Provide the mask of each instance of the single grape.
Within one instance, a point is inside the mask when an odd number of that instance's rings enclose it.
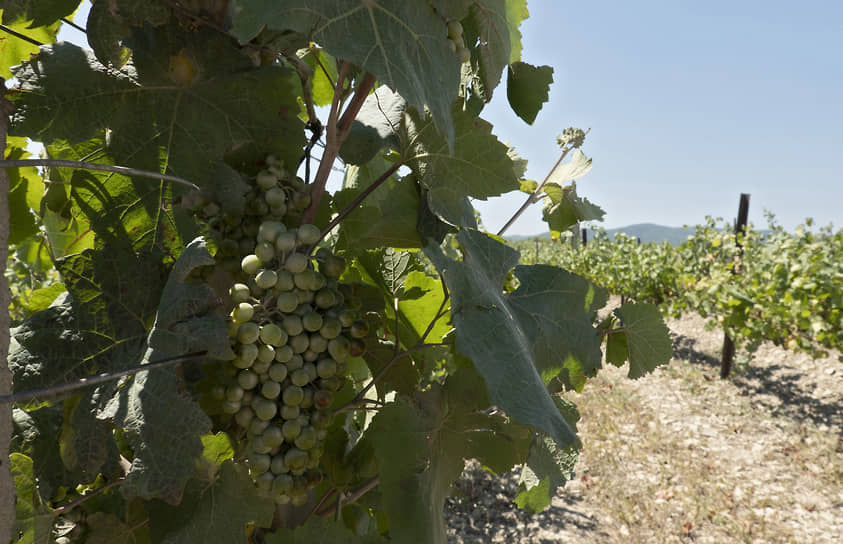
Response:
[[[244,256],[241,262],[241,268],[244,273],[251,275],[256,274],[262,265],[262,261],[258,256],[254,254]]]
[[[318,376],[317,370],[315,364],[311,362],[305,362],[301,368],[307,373],[308,379],[310,381],[316,380]]]
[[[248,457],[249,469],[252,474],[256,476],[266,472],[270,469],[271,462],[271,458],[269,455],[256,453],[251,453]]]
[[[308,372],[303,368],[292,371],[294,372],[290,373],[290,379],[291,383],[295,386],[302,387],[310,383],[311,379]],[[289,404],[300,404],[301,401],[297,402],[291,403]]]
[[[303,398],[304,393],[301,387],[294,385],[290,385],[283,391],[282,395],[282,399],[284,404],[292,406],[298,406],[301,402]]]
[[[303,359],[301,355],[295,354],[290,359],[286,364],[288,371],[291,371],[302,367],[304,363]]]
[[[276,399],[281,391],[281,383],[274,381],[271,380],[264,382],[261,388],[261,393],[265,398],[272,399]]]
[[[360,357],[365,353],[366,349],[366,345],[364,341],[360,339],[354,339],[350,340],[349,349],[349,355],[353,357]]]
[[[278,187],[272,187],[265,192],[264,197],[267,204],[271,207],[276,207],[286,203],[286,194],[282,188]]]
[[[285,453],[284,460],[286,465],[293,471],[295,471],[304,468],[308,461],[308,456],[306,452],[297,448],[291,448]]]
[[[305,352],[309,347],[310,342],[309,337],[306,333],[303,333],[298,335],[289,337],[288,345],[292,348],[293,352],[297,354],[301,354]]]
[[[339,278],[344,272],[346,267],[346,263],[344,258],[340,256],[331,255],[320,265],[320,272],[328,278]]]
[[[299,191],[294,194],[293,199],[293,206],[298,210],[302,211],[306,209],[310,206],[311,202],[311,196],[309,192],[303,191]]]
[[[281,346],[286,344],[288,336],[276,323],[269,323],[260,327],[260,332],[259,336],[260,340],[266,344],[274,346]]]
[[[291,419],[285,421],[282,425],[281,429],[284,437],[288,442],[292,442],[300,434],[301,430],[301,426],[299,422],[295,419]]]
[[[286,475],[289,469],[284,462],[283,456],[282,454],[278,454],[272,457],[272,461],[270,467],[271,473],[278,475]],[[290,480],[289,486],[292,487],[292,478],[288,476]]]
[[[294,277],[288,270],[276,270],[277,278],[277,282],[273,289],[274,294],[279,294],[282,292],[292,291],[295,286],[294,281]]]
[[[466,63],[470,62],[471,58],[471,54],[469,50],[468,49],[464,47],[460,47],[457,52],[462,63]]]
[[[238,356],[244,361],[248,361],[250,365],[255,361],[257,357],[259,352],[259,348],[253,342],[248,344],[241,344],[238,349]]]
[[[341,335],[330,340],[328,344],[328,351],[332,358],[339,362],[343,361],[349,356],[350,341],[344,336]]]
[[[333,392],[326,390],[317,390],[313,395],[313,404],[316,408],[320,410],[324,410],[328,409],[331,405],[333,401]]]
[[[276,249],[280,252],[288,253],[295,249],[296,245],[296,233],[291,230],[279,234],[276,239],[275,244]]]
[[[267,170],[262,170],[257,174],[256,178],[256,182],[258,186],[262,189],[267,190],[277,186],[278,178],[272,173]]]
[[[296,447],[302,450],[309,450],[315,445],[316,441],[316,434],[315,430],[311,427],[306,427],[301,430],[301,432],[294,442]]]
[[[241,402],[237,400],[226,399],[222,404],[222,411],[227,414],[236,414],[241,408]]]
[[[247,429],[251,422],[254,418],[254,413],[252,409],[248,406],[242,406],[240,410],[235,414],[235,420],[239,426]]]
[[[281,326],[290,336],[295,336],[302,333],[303,327],[301,318],[295,315],[288,315],[283,318]]]
[[[291,405],[283,404],[280,409],[280,417],[285,420],[294,420],[298,418],[300,414],[300,406],[296,405],[295,406]]]
[[[457,40],[461,38],[463,34],[463,28],[461,24],[458,20],[450,20],[447,25],[448,37],[453,40]]]
[[[264,289],[270,289],[276,284],[277,280],[277,275],[275,271],[267,269],[263,269],[258,272],[255,278],[255,281],[258,286]]]
[[[288,374],[287,366],[282,363],[276,363],[269,366],[268,372],[270,379],[274,381],[279,383],[284,381]]]
[[[337,363],[334,359],[326,358],[318,361],[316,367],[317,373],[320,378],[328,378],[337,375]]]
[[[273,495],[284,494],[289,494],[293,489],[294,484],[293,477],[288,474],[284,474],[278,473],[274,480],[272,488]],[[278,455],[273,458],[271,466],[275,466],[275,458],[279,459],[283,464],[283,456]],[[284,462],[283,466],[286,470],[284,472],[289,470]]]
[[[330,288],[323,288],[314,294],[314,304],[321,309],[326,309],[334,307],[337,303],[337,298],[334,293]]]
[[[328,341],[339,336],[342,330],[342,326],[339,320],[333,317],[328,317],[324,319],[322,327],[319,330],[319,335]],[[319,350],[324,352],[327,347],[327,343],[325,349]]]
[[[285,438],[280,427],[276,425],[269,425],[264,431],[262,435],[264,444],[272,448],[279,446],[283,443]]]
[[[255,251],[255,255],[263,262],[268,262],[275,258],[276,254],[275,247],[268,242],[261,242],[256,246]]]
[[[307,314],[302,317],[302,324],[304,329],[310,332],[315,332],[320,330],[323,325],[323,321],[322,314],[314,311]]]
[[[268,372],[268,370],[272,362],[270,361],[262,361],[257,358],[251,367],[251,370],[257,374],[262,378],[262,375]]]
[[[319,228],[312,224],[302,224],[297,230],[296,234],[299,245],[305,246],[309,246],[317,243],[321,237],[321,232]]]
[[[321,333],[321,328],[320,333],[316,334],[316,333],[310,335],[309,340],[309,346],[308,350],[313,352],[318,355],[326,351],[327,350],[328,340]],[[323,325],[324,330],[325,325]]]
[[[359,313],[354,310],[346,309],[339,313],[338,318],[342,327],[350,327],[356,320]]]
[[[266,428],[270,425],[270,421],[257,418],[253,418],[248,428],[249,434],[253,436],[257,436],[261,435]]]
[[[275,349],[271,345],[267,345],[261,344],[258,349],[257,361],[267,364],[271,363],[275,358]]]
[[[238,383],[243,390],[250,390],[257,386],[259,379],[258,375],[252,370],[246,369],[247,370],[242,370],[238,373],[237,378]]]
[[[246,302],[250,298],[251,294],[248,286],[242,283],[236,283],[229,289],[229,293],[235,303],[241,303]]]
[[[291,347],[288,345],[277,347],[276,351],[275,360],[281,363],[286,363],[292,359],[295,354]]]
[[[279,295],[276,301],[276,307],[282,312],[287,313],[291,313],[296,310],[299,304],[298,296],[294,293],[289,291]]]
[[[250,321],[254,315],[255,311],[253,305],[247,302],[239,302],[232,311],[231,318],[238,323],[244,323]]]
[[[454,40],[449,38],[447,43],[449,49],[451,53],[456,53],[458,48],[458,44]]]
[[[287,258],[284,264],[285,269],[294,274],[300,273],[306,269],[310,259],[305,255],[301,253],[292,253]]]
[[[252,404],[252,409],[254,410],[257,417],[262,420],[270,420],[277,414],[277,406],[274,401],[261,397],[254,397]]]
[[[259,475],[256,480],[257,487],[264,493],[270,493],[271,491],[272,484],[274,480],[274,475],[270,472],[267,471]],[[292,503],[292,497],[291,500]]]
[[[349,333],[353,338],[363,338],[368,334],[369,330],[369,326],[367,322],[360,320],[354,322],[350,328]]]
[[[279,234],[287,231],[285,226],[281,221],[268,220],[261,223],[258,230],[257,237],[257,242],[268,242],[274,244],[276,239]]]
[[[301,410],[309,410],[313,405],[314,390],[310,387],[303,387],[304,396],[300,405]],[[305,420],[308,417],[303,416]],[[304,422],[306,425],[307,421]]]

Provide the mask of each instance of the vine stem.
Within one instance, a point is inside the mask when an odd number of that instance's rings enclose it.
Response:
[[[376,476],[366,481],[359,487],[352,491],[347,495],[339,497],[337,503],[324,506],[321,510],[317,511],[315,515],[322,517],[328,517],[333,515],[343,507],[356,501],[379,484],[379,477]]]
[[[367,71],[340,118],[339,112],[344,82],[350,69],[350,63],[344,61],[341,67],[334,90],[334,94],[329,115],[326,133],[326,145],[315,177],[311,195],[312,203],[302,216],[302,223],[312,223],[319,205],[324,193],[329,174],[340,148],[347,137],[353,122],[376,80],[375,76]]]
[[[95,490],[88,494],[78,498],[65,505],[58,508],[53,512],[53,516],[58,516],[71,509],[82,504],[88,500],[114,487],[123,484],[126,478],[120,478]]]
[[[56,386],[47,387],[0,396],[0,404],[15,403],[36,399],[40,397],[53,396],[97,384],[102,383],[147,370],[151,370],[196,359],[206,355],[208,351],[202,351],[156,361],[127,370],[101,374]]]
[[[530,194],[522,205],[500,230],[496,236],[502,236],[507,229],[519,218],[530,205],[540,200],[540,194],[543,188],[549,180],[552,174],[571,150],[573,146],[566,145],[562,149],[560,156],[554,165],[549,171],[542,182],[538,185],[534,192]],[[586,136],[590,130],[590,128],[585,131]]]
[[[36,40],[27,36],[17,32],[7,26],[0,24],[0,30],[25,41],[29,43],[39,47],[44,45],[43,43]]]
[[[130,176],[142,177],[169,181],[187,186],[198,191],[200,188],[191,182],[179,177],[155,172],[120,166],[102,164],[89,162],[57,159],[46,159],[40,158],[37,159],[0,160],[0,168],[13,168],[37,166],[64,167],[78,169],[83,169],[110,172]]]

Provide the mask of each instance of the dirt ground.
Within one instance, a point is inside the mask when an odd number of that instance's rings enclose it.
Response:
[[[575,479],[559,490],[548,510],[532,517],[517,509],[512,501],[518,484],[516,472],[497,479],[471,462],[457,485],[458,493],[446,503],[445,514],[449,524],[449,543],[517,542],[522,543],[839,543],[843,541],[843,367],[835,354],[819,361],[764,344],[750,360],[739,354],[732,378],[719,379],[719,355],[723,338],[719,331],[705,331],[703,319],[693,315],[667,322],[676,348],[672,362],[636,382],[625,377],[626,369],[605,368],[587,387],[582,395],[571,394],[581,411],[580,434],[584,444]]]

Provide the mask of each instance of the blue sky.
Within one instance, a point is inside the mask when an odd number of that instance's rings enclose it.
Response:
[[[781,225],[791,228],[811,216],[820,224],[843,226],[843,165],[843,2],[808,0],[795,4],[781,1],[593,0],[586,2],[527,0],[531,16],[522,25],[523,61],[555,67],[550,99],[531,127],[516,117],[507,104],[504,83],[483,113],[500,139],[509,142],[529,162],[527,176],[541,181],[558,156],[556,137],[568,125],[592,129],[582,150],[593,159],[594,169],[578,182],[579,193],[606,210],[606,228],[646,222],[675,226],[702,223],[706,215],[734,218],[741,192],[751,193],[750,221],[763,227],[765,208],[773,212]],[[475,202],[488,229],[496,231],[523,202],[522,194]],[[546,230],[537,204],[517,221],[507,234],[535,234]],[[61,37],[79,42],[79,37],[68,32]]]

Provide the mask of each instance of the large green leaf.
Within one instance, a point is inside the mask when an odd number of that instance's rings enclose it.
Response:
[[[389,517],[391,541],[399,543],[446,543],[446,538],[442,510],[452,482],[458,478],[464,467],[464,459],[475,458],[499,471],[506,470],[523,461],[528,440],[523,427],[509,423],[501,415],[491,415],[478,411],[488,407],[488,398],[480,376],[469,367],[449,377],[444,386],[435,386],[426,392],[418,394],[414,402],[402,399],[381,409],[375,417],[367,432],[372,438],[376,453],[381,462],[380,471],[381,506]]]
[[[484,200],[519,188],[519,182],[508,154],[508,148],[491,133],[492,125],[468,112],[456,109],[454,113],[456,140],[452,154],[447,142],[429,121],[423,121],[417,113],[409,110],[404,120],[405,162],[413,170],[422,186],[428,189],[427,200],[431,210],[444,221],[453,225],[469,226],[469,221],[464,206],[464,198],[469,197]]]
[[[451,106],[458,94],[460,62],[448,46],[446,23],[427,2],[399,0],[382,0],[378,2],[361,2],[357,0],[289,0],[281,4],[273,0],[240,0],[231,33],[243,43],[253,39],[264,27],[276,30],[291,29],[309,36],[334,57],[347,60],[374,74],[378,80],[394,89],[419,111],[429,110],[449,146],[454,140],[454,128],[451,115]]]
[[[510,36],[510,58],[509,62],[512,63],[521,60],[522,43],[521,42],[521,34],[519,30],[521,22],[530,16],[527,7],[527,0],[506,0],[506,15],[507,25]]]
[[[517,267],[514,274],[521,284],[515,292],[503,293],[508,271],[518,263],[518,252],[484,234],[464,229],[457,234],[464,256],[463,262],[451,261],[438,247],[428,246],[425,251],[445,278],[452,298],[451,317],[457,332],[457,350],[471,359],[486,381],[492,401],[517,421],[542,429],[563,447],[576,439],[574,432],[557,410],[546,387],[551,380],[560,379],[565,386],[581,389],[586,377],[593,375],[601,364],[600,340],[592,326],[594,310],[604,304],[608,295],[580,278],[555,267],[543,265]]]
[[[371,535],[359,536],[350,531],[342,522],[312,516],[306,523],[294,529],[282,529],[265,537],[265,544],[385,544],[389,541],[378,535]]]
[[[31,210],[38,210],[44,187],[43,181],[36,167],[7,169],[10,187],[8,196],[9,218],[9,244],[17,244],[39,231]],[[24,159],[29,157],[29,153],[19,144],[25,143],[18,138],[13,138],[14,142],[6,148],[6,159],[11,160]]]
[[[125,46],[124,39],[131,35],[132,27],[141,27],[145,23],[155,26],[162,26],[170,19],[170,10],[164,3],[145,0],[111,0],[100,2],[94,2],[89,12],[86,25],[86,33],[89,44],[100,62],[118,69],[124,66],[132,56],[131,48]]]
[[[472,90],[485,102],[489,102],[500,81],[503,69],[509,64],[511,53],[511,40],[507,9],[505,0],[481,0],[470,5],[468,16],[463,21],[465,45],[472,51],[470,70],[472,77]]]
[[[47,506],[39,491],[38,482],[33,472],[33,459],[19,453],[12,453],[9,459],[11,475],[14,481],[16,498],[15,502],[16,516],[12,534],[20,536],[12,541],[23,544],[48,544],[52,542],[53,511]]]
[[[246,525],[252,522],[261,527],[268,527],[272,520],[274,504],[270,499],[260,496],[244,465],[227,461],[222,464],[218,475],[209,481],[203,479],[191,480],[186,489],[184,498],[179,506],[171,507],[158,502],[150,503],[150,530],[152,541],[170,544],[231,544],[246,543]]]
[[[657,306],[644,303],[632,303],[628,302],[613,312],[621,321],[621,331],[611,333],[610,340],[615,336],[623,336],[623,341],[619,344],[620,349],[612,350],[616,353],[611,360],[614,364],[628,359],[630,365],[628,376],[634,379],[641,377],[651,372],[658,366],[668,364],[673,354],[673,348],[668,329],[665,324]]]
[[[381,86],[368,96],[351,126],[348,136],[341,148],[339,153],[344,162],[357,165],[367,163],[373,159],[378,152],[385,147],[390,147],[397,150],[400,146],[398,138],[401,123],[406,106],[406,102],[399,94],[392,91],[387,86]]]
[[[3,23],[7,25],[18,20],[30,21],[29,28],[43,27],[55,23],[60,19],[71,15],[80,3],[80,0],[9,0],[3,4]]]
[[[378,247],[417,248],[423,246],[417,228],[417,219],[420,202],[419,189],[414,176],[397,177],[394,173],[374,191],[342,221],[337,246],[340,248],[356,250]],[[393,164],[377,156],[366,164],[358,166],[350,165],[346,171],[345,188],[335,194],[333,204],[337,211],[344,210],[364,190]]]
[[[535,66],[519,61],[511,64],[508,69],[507,88],[507,97],[510,105],[517,115],[528,124],[532,125],[543,104],[548,101],[549,88],[553,80],[553,68],[549,66]]]
[[[578,457],[579,442],[562,448],[546,433],[538,432],[534,438],[526,461],[523,466],[519,485],[519,492],[515,499],[517,506],[533,513],[542,511],[550,505],[558,487],[564,485],[566,481],[572,479],[574,467]],[[574,404],[556,395],[554,401],[562,415],[575,430],[579,414]]]
[[[14,115],[12,131],[50,142],[61,138],[74,145],[94,137],[104,128],[111,130],[106,151],[121,165],[170,173],[187,179],[214,192],[225,208],[235,212],[241,210],[246,187],[238,173],[221,163],[227,153],[236,151],[239,157],[248,156],[257,163],[270,151],[280,151],[286,164],[294,164],[299,158],[298,144],[304,142],[303,126],[297,116],[296,89],[299,84],[293,71],[272,67],[253,70],[247,59],[225,54],[236,43],[223,37],[214,48],[199,38],[165,41],[166,28],[144,30],[133,37],[134,61],[121,71],[109,71],[88,52],[68,43],[45,47],[35,62],[25,64],[14,73],[21,83],[20,91],[12,93],[17,109]],[[188,80],[180,70],[170,69],[187,62],[194,70]],[[219,49],[220,65],[214,65],[210,56]]]

